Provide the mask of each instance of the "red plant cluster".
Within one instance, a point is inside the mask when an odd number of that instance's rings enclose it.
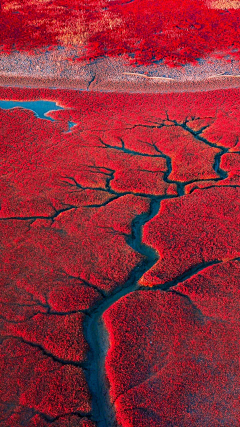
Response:
[[[15,1],[11,0],[2,0],[1,5],[0,32],[0,44],[3,48],[3,52],[10,52],[14,49],[18,50],[31,51],[37,48],[48,48],[54,46],[72,46],[85,49],[85,53],[79,52],[80,58],[93,59],[100,56],[114,56],[123,55],[127,57],[134,63],[148,64],[154,61],[164,61],[171,66],[193,62],[214,52],[220,52],[229,53],[239,58],[239,22],[240,14],[239,9],[223,9],[213,9],[208,7],[210,2],[202,0],[169,0],[165,2],[158,2],[151,0],[135,0],[131,1],[119,0],[95,0],[84,2],[78,0],[74,1],[59,0],[39,2],[32,0]]]
[[[239,259],[234,261],[227,261],[207,268],[201,272],[186,280],[182,283],[178,284],[175,289],[179,292],[189,297],[194,305],[198,309],[208,318],[213,318],[232,323],[238,322],[240,319],[238,306],[240,297],[239,283],[240,265]]]
[[[193,191],[198,188],[205,188],[213,186],[240,186],[240,159],[239,152],[229,152],[222,155],[220,163],[220,168],[228,175],[225,179],[217,181],[210,181],[212,180],[194,182],[190,184],[186,185],[185,190],[186,194],[190,194]]]
[[[66,415],[76,412],[88,413],[91,409],[90,400],[90,396],[84,375],[82,370],[78,367],[70,365],[64,365],[43,353],[41,349],[30,345],[21,340],[13,338],[5,338],[1,346],[1,386],[0,390],[2,407],[4,410],[1,414],[3,425],[16,427],[20,425],[20,420],[25,418],[25,422],[29,421],[29,426],[34,426],[34,420],[31,425],[31,418],[38,414],[40,419],[45,416],[48,419]]]
[[[125,427],[144,427],[148,425],[152,427],[166,427],[170,425],[192,427],[226,426],[230,425],[235,427],[239,426],[239,373],[238,366],[239,316],[238,312],[239,298],[238,280],[239,276],[239,261],[219,264],[208,268],[177,286],[175,290],[165,293],[161,291],[139,291],[122,298],[104,313],[104,322],[109,332],[111,345],[106,358],[107,375],[110,382],[110,396],[115,405],[118,424]]]
[[[182,128],[179,124],[175,124],[174,121],[160,119],[159,122],[154,124],[149,127],[137,127],[126,132],[124,140],[127,148],[134,150],[141,150],[146,151],[146,149],[153,154],[157,152],[162,153],[171,159],[172,170],[168,178],[171,180],[185,183],[192,180],[218,178],[217,173],[213,169],[215,155],[220,151],[218,148],[206,146],[202,141],[196,140],[190,132]],[[186,153],[187,146],[187,155]]]
[[[149,270],[144,275],[141,279],[140,283],[147,286],[152,286],[165,283],[175,279],[194,268],[199,267],[205,263],[226,259],[232,259],[239,256],[240,237],[236,225],[239,219],[240,213],[240,206],[239,202],[240,188],[235,188],[218,186],[202,190],[198,190],[193,192],[190,197],[187,195],[177,199],[163,201],[158,215],[148,222],[144,228],[143,237],[143,241],[146,245],[150,245],[160,253],[160,260]]]
[[[199,309],[205,317],[220,316],[230,319],[228,307],[235,313],[236,274],[237,262],[226,263],[239,255],[239,234],[236,226],[239,214],[239,162],[238,125],[230,126],[225,119],[228,115],[234,123],[239,115],[239,90],[163,95],[135,95],[100,93],[83,94],[72,91],[32,90],[0,88],[0,99],[27,100],[47,99],[56,102],[65,109],[48,113],[55,121],[39,119],[31,111],[24,109],[0,110],[0,130],[1,179],[0,194],[1,282],[0,302],[3,368],[1,372],[1,397],[5,414],[4,427],[17,427],[22,424],[29,427],[44,426],[50,422],[57,427],[91,427],[91,399],[82,368],[86,367],[88,347],[84,327],[87,316],[106,298],[126,284],[133,270],[145,259],[127,243],[133,235],[132,221],[140,215],[149,213],[150,201],[163,198],[160,213],[143,227],[143,243],[159,253],[159,261],[141,278],[141,284],[151,286],[184,279],[201,268],[205,270],[176,288],[185,296],[155,290],[136,293],[112,305],[103,317],[110,332],[111,348],[108,354],[107,365],[112,400],[116,402],[117,416],[123,426],[147,426],[150,419],[152,427],[169,422],[169,405],[173,408],[172,419],[194,426],[200,416],[209,413],[211,426],[214,418],[213,405],[217,412],[216,419],[224,415],[218,400],[218,390],[229,386],[224,364],[229,362],[228,349],[224,360],[225,343],[229,343],[224,325],[203,322]],[[206,403],[209,394],[202,384],[206,374],[213,397]],[[221,374],[220,363],[214,366],[212,359],[222,357],[224,367]],[[232,273],[231,287],[223,278]],[[206,269],[207,263],[226,262]],[[68,121],[77,124],[68,132]],[[226,417],[226,425],[234,426],[235,408],[232,425]],[[215,188],[195,189],[208,184]],[[224,138],[218,137],[218,125]],[[220,284],[219,297],[214,297]],[[211,347],[208,353],[207,346],[212,339]]]
[[[65,361],[81,362],[85,360],[86,353],[88,349],[86,342],[83,335],[83,322],[85,317],[83,313],[76,313],[70,314],[66,313],[62,314],[36,313],[34,315],[22,322],[16,324],[11,322],[5,324],[1,332],[6,335],[23,338],[24,340],[33,344],[40,344],[43,349],[54,356]]]
[[[92,422],[92,421],[85,417],[81,419],[76,415],[70,415],[64,416],[59,417],[56,421],[51,422],[52,427],[96,427],[96,424]],[[9,427],[18,427],[25,424],[31,415],[28,413],[20,410],[20,411],[14,410],[16,411],[9,416],[4,425],[4,426]],[[49,420],[45,420],[41,415],[37,414],[38,415],[34,415],[30,422],[32,424],[28,424],[29,427],[45,427],[49,426]]]

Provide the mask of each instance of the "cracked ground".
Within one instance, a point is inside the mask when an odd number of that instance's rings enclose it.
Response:
[[[17,101],[44,100],[57,102],[64,109],[47,113],[53,121],[38,118],[33,111],[22,108],[0,109],[1,167],[0,203],[1,269],[0,315],[1,337],[0,426],[5,427],[148,427],[239,427],[239,294],[240,248],[239,218],[240,210],[240,134],[239,113],[240,101],[238,89],[191,93],[146,95],[140,94],[89,93],[73,91],[0,88],[0,99]]]

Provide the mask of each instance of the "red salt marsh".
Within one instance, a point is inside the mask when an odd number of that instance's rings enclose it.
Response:
[[[119,300],[104,313],[104,321],[110,335],[111,346],[106,359],[106,368],[109,381],[111,401],[115,404],[118,424],[122,426],[185,426],[239,426],[239,370],[238,366],[239,352],[239,286],[239,261],[224,263],[209,268],[178,285],[175,289],[165,293],[159,290],[134,292]]]
[[[239,5],[237,1],[231,0],[220,1],[202,0],[168,0],[168,2],[160,2],[145,0],[135,0],[131,1],[121,0],[93,0],[86,2],[72,1],[71,6],[67,0],[40,1],[30,0],[15,1],[9,0],[2,0],[0,23],[1,27],[0,44],[5,55],[15,50],[29,52],[33,52],[38,49],[51,49],[55,47],[73,47],[78,50],[73,55],[69,54],[70,60],[87,59],[93,59],[104,56],[115,57],[122,54],[129,61],[135,64],[147,64],[158,61],[163,62],[171,66],[185,64],[191,62],[196,63],[201,58],[206,57],[213,53],[217,56],[223,56],[228,54],[239,59]]]
[[[163,202],[158,215],[145,226],[143,240],[145,244],[150,245],[158,251],[160,255],[159,261],[149,270],[145,274],[141,280],[141,284],[148,286],[153,286],[159,284],[164,284],[176,280],[184,274],[189,274],[192,270],[204,267],[205,263],[233,259],[240,255],[239,250],[240,238],[238,226],[240,215],[240,207],[239,202],[240,188],[228,187],[219,187],[221,186],[194,191],[190,196],[184,196],[180,199]]]
[[[239,257],[239,191],[239,89],[206,92],[165,94],[131,94],[97,93],[43,89],[0,88],[0,99],[20,101],[41,100],[54,101],[64,109],[47,113],[54,121],[39,119],[32,111],[21,108],[0,111],[1,188],[0,193],[1,278],[0,315],[2,343],[1,398],[1,412],[0,425],[8,427],[44,427],[50,423],[57,427],[103,427],[117,425],[121,427],[169,426],[180,427],[239,426],[237,366],[238,297]],[[70,130],[68,122],[76,123]]]

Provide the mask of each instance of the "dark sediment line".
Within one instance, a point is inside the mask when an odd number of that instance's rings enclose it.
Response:
[[[168,291],[172,288],[183,282],[204,270],[208,267],[210,267],[214,265],[222,263],[222,261],[220,260],[214,260],[209,262],[205,261],[203,262],[193,266],[187,270],[185,271],[180,275],[172,280],[158,285],[158,284],[151,286],[143,286],[139,287],[139,290],[143,291],[156,290]]]

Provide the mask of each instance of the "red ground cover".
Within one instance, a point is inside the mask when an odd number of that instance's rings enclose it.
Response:
[[[166,2],[159,2],[148,0],[135,0],[131,1],[121,0],[94,0],[90,2],[72,1],[70,6],[67,0],[44,1],[28,0],[17,1],[9,0],[2,0],[1,5],[1,17],[0,22],[1,30],[0,43],[3,47],[3,52],[9,52],[15,49],[19,50],[32,51],[37,48],[48,48],[54,46],[67,46],[84,47],[86,51],[80,51],[79,56],[89,59],[93,59],[100,56],[109,56],[126,55],[132,62],[148,64],[153,61],[164,61],[171,65],[183,64],[187,62],[192,62],[213,52],[229,52],[239,58],[239,9],[233,9],[230,4],[219,9],[209,8],[213,2],[201,0],[170,0]]]
[[[50,420],[63,415],[76,412],[83,413],[88,413],[91,408],[89,391],[81,368],[69,365],[63,365],[45,354],[38,348],[27,344],[17,339],[7,338],[2,342],[1,349],[1,399],[3,410],[2,415],[4,425],[8,425],[8,417],[13,420],[13,425],[16,425],[14,419],[21,415],[13,414],[21,412],[31,418],[38,413],[50,419]],[[4,420],[4,414],[6,417],[6,424]]]
[[[197,190],[190,195],[184,196],[180,199],[163,201],[159,213],[144,227],[143,238],[144,243],[151,246],[158,251],[160,258],[158,262],[149,270],[143,276],[140,283],[147,286],[152,286],[165,283],[176,279],[183,274],[189,272],[193,268],[201,267],[203,263],[232,259],[240,256],[239,246],[240,242],[239,232],[237,226],[240,216],[240,207],[239,202],[240,188],[218,187],[203,190]]]
[[[176,287],[177,292],[143,291],[132,293],[118,301],[104,313],[104,321],[110,335],[110,347],[106,360],[107,375],[110,382],[110,394],[115,406],[119,425],[126,427],[142,427],[177,426],[216,427],[221,425],[238,427],[239,423],[239,378],[238,361],[239,349],[238,345],[239,335],[239,289],[238,285],[239,271],[239,260],[209,267]]]
[[[15,412],[11,415],[9,417],[6,421],[4,425],[7,427],[19,427],[19,425],[24,425],[28,427],[44,427],[49,426],[49,420],[45,420],[41,415],[34,415],[31,419],[31,410],[29,414],[28,412],[19,410]],[[86,418],[82,418],[81,420],[79,416],[64,416],[60,417],[55,421],[51,422],[52,427],[96,427],[96,424],[90,420]]]
[[[194,182],[185,186],[186,195],[198,188],[205,188],[213,186],[240,186],[240,152],[230,152],[222,155],[220,163],[220,168],[228,175],[225,179],[218,181],[204,181]]]
[[[133,220],[149,213],[151,200],[162,200],[159,213],[143,227],[143,243],[155,249],[160,259],[140,280],[141,285],[169,285],[183,281],[176,289],[185,296],[156,290],[134,293],[113,304],[103,317],[110,334],[111,347],[107,357],[107,369],[111,395],[120,425],[127,426],[166,425],[219,426],[220,419],[225,427],[237,425],[233,388],[235,379],[235,329],[238,262],[232,260],[239,257],[239,166],[238,127],[220,119],[229,116],[235,124],[239,113],[239,90],[160,95],[84,93],[73,91],[31,90],[0,88],[0,99],[27,100],[43,99],[55,101],[65,109],[48,113],[55,121],[39,119],[31,111],[22,109],[0,110],[0,129],[1,181],[0,192],[1,288],[0,296],[2,348],[3,370],[0,390],[3,408],[3,427],[16,427],[20,425],[45,427],[49,422],[57,427],[92,427],[91,399],[84,375],[89,347],[86,339],[84,325],[100,304],[124,286],[135,268],[147,259],[128,244],[138,231],[132,229]],[[77,123],[68,133],[68,121]],[[234,364],[230,365],[230,349],[234,355]],[[206,268],[208,263],[224,263]],[[207,378],[209,389],[203,388]],[[196,189],[200,186],[211,186],[205,189]]]

